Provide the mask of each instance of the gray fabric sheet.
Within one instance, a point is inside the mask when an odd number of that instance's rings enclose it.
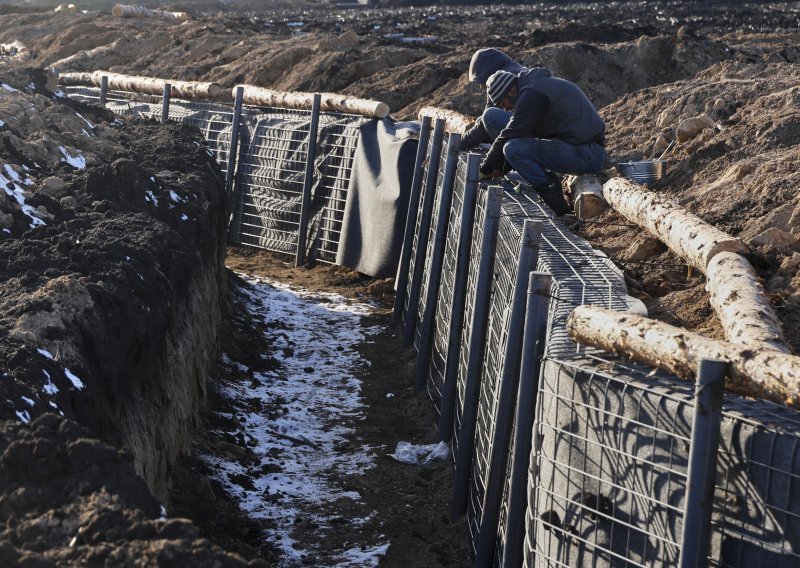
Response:
[[[342,232],[337,253],[336,264],[348,267],[370,276],[383,278],[395,276],[402,246],[404,228],[417,148],[417,139],[413,132],[419,128],[412,123],[399,123],[387,119],[366,122],[360,129],[359,141],[354,160],[342,225]]]

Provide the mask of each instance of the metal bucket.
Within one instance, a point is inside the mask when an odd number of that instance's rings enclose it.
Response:
[[[651,183],[659,180],[666,174],[666,160],[647,160],[643,161],[631,161],[617,164],[617,169],[621,176],[641,184]]]

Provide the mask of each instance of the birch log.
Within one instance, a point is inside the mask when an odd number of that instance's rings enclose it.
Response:
[[[80,85],[86,85],[93,84],[92,79],[92,72],[68,72],[58,74],[58,84],[67,86]]]
[[[304,110],[312,110],[314,93],[280,91],[249,85],[239,85],[232,90],[234,98],[237,87],[243,87],[243,101],[248,104],[281,108]],[[320,110],[325,111],[340,112],[360,115],[371,118],[384,118],[388,116],[390,111],[389,106],[385,102],[350,97],[346,95],[333,93],[320,93],[321,97]]]
[[[116,17],[144,17],[157,18],[172,21],[184,21],[188,20],[188,14],[185,12],[172,12],[160,10],[154,10],[146,8],[142,6],[132,5],[116,4],[112,9],[112,14]]]
[[[623,178],[612,178],[603,185],[603,193],[606,200],[611,206],[629,220],[645,228],[667,245],[673,252],[686,259],[690,264],[705,274],[707,265],[716,254],[724,251],[742,254],[747,254],[750,250],[742,242],[719,230],[677,205],[656,194],[642,189],[638,184]]]
[[[426,106],[421,109],[418,113],[420,120],[427,115],[433,119],[444,119],[446,131],[453,133],[464,134],[471,126],[475,120],[456,111],[436,107]]]
[[[727,252],[722,252],[713,257],[707,266],[707,281],[706,288],[710,294],[710,302],[717,314],[728,341],[755,349],[765,348],[790,353],[790,348],[786,345],[781,325],[749,261],[738,254]]]
[[[754,350],[742,345],[735,345],[725,341],[715,340],[660,322],[632,314],[604,309],[594,306],[584,305],[576,308],[568,317],[566,327],[570,336],[579,343],[596,347],[632,360],[665,370],[685,379],[693,378],[702,358],[722,359],[729,362],[727,388],[743,395],[768,399],[800,408],[800,357],[771,350]]]
[[[165,83],[171,84],[171,96],[178,98],[201,100],[230,100],[223,97],[228,96],[228,92],[216,83],[173,80],[157,78],[127,75],[102,71],[93,71],[91,75],[91,83],[99,87],[103,76],[107,76],[109,89],[114,89],[162,96]],[[72,73],[61,74],[59,79],[70,80],[77,76],[82,76],[84,74]]]
[[[583,174],[585,175],[574,176],[569,180],[568,185],[573,198],[575,211],[579,219],[589,219],[599,215],[609,207],[603,196],[603,186],[602,182],[598,176],[591,174]]]

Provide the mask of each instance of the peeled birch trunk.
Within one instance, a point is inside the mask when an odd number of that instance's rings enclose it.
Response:
[[[112,9],[112,14],[116,17],[146,17],[157,18],[172,21],[184,21],[188,20],[188,14],[185,12],[173,12],[149,9],[142,6],[117,4]]]
[[[599,215],[608,208],[608,204],[603,196],[603,184],[598,176],[590,174],[575,176],[568,182],[568,186],[573,198],[574,208],[579,219],[589,219]]]
[[[611,206],[629,220],[648,230],[662,241],[674,252],[688,261],[690,265],[698,269],[705,274],[707,265],[714,256],[721,252],[732,252],[745,255],[750,249],[740,241],[715,228],[676,204],[670,202],[657,194],[643,190],[638,184],[623,178],[613,178],[604,184],[603,193],[606,200]]]
[[[660,322],[628,313],[614,311],[584,304],[574,309],[567,319],[566,326],[569,335],[579,343],[596,347],[632,360],[665,370],[685,379],[690,379],[695,376],[700,360],[705,357],[729,361],[726,388],[744,395],[759,398],[764,398],[794,406],[800,406],[800,357],[771,350],[753,350],[747,347],[709,338]]]
[[[418,114],[420,120],[427,115],[433,119],[444,119],[446,131],[453,133],[463,134],[468,130],[475,121],[469,117],[456,111],[435,107],[428,106],[421,108]]]
[[[234,97],[238,86],[244,87],[243,99],[246,104],[290,109],[311,110],[313,106],[314,93],[280,91],[249,85],[239,85],[231,91]],[[319,93],[321,98],[320,110],[325,111],[346,113],[359,115],[371,118],[386,118],[391,110],[385,102],[356,98],[341,94],[331,93]]]
[[[93,84],[92,79],[92,72],[68,72],[58,74],[58,84],[66,86],[87,85]]]
[[[752,349],[770,349],[790,354],[791,350],[786,344],[781,325],[749,261],[738,254],[727,252],[722,252],[713,257],[707,267],[707,281],[706,288],[710,294],[710,302],[719,318],[727,340],[738,345],[748,346]]]
[[[165,84],[169,83],[171,87],[170,93],[173,97],[186,99],[203,100],[226,100],[227,91],[216,83],[173,80],[148,77],[133,76],[103,71],[94,71],[91,75],[91,83],[100,87],[102,76],[107,76],[109,89],[114,89],[147,94],[162,95]],[[63,74],[63,76],[76,74]]]

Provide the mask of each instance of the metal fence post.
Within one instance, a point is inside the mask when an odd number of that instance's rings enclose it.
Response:
[[[507,568],[515,568],[522,565],[522,556],[525,533],[525,517],[527,501],[526,495],[528,472],[530,468],[534,421],[539,377],[547,334],[548,310],[552,280],[551,274],[541,272],[531,272],[529,276],[527,306],[525,320],[515,423],[514,439],[512,449],[512,462],[507,503],[506,528],[502,567]]]
[[[101,106],[105,106],[107,101],[108,91],[108,76],[104,75],[101,77],[101,81],[99,97],[99,103]]]
[[[471,243],[473,236],[474,217],[477,194],[481,156],[477,154],[468,154],[466,160],[466,177],[460,223],[460,229],[451,313],[445,367],[444,382],[438,427],[439,440],[448,440],[452,437],[453,415],[455,404],[460,343],[464,317],[464,305],[466,293]]]
[[[699,365],[695,389],[695,402],[689,456],[683,527],[679,563],[680,568],[697,568],[706,566],[710,542],[717,455],[720,437],[720,428],[725,374],[728,362],[716,359],[702,359]]]
[[[451,516],[454,520],[464,514],[466,510],[470,475],[474,446],[481,373],[484,353],[491,287],[494,269],[495,253],[503,193],[503,187],[493,186],[488,189],[485,219],[480,247],[480,261],[476,286],[473,311],[468,342],[468,357],[465,381],[464,404],[458,436],[458,449],[455,462],[453,498],[451,506]]]
[[[405,301],[408,282],[408,273],[416,219],[418,213],[420,190],[422,185],[423,167],[430,137],[430,127],[432,120],[430,116],[424,116],[422,120],[411,187],[410,191],[406,221],[404,231],[404,237],[395,286],[395,297],[394,301],[392,323],[396,324],[400,319]]]
[[[239,86],[236,90],[234,109],[232,120],[232,127],[230,144],[226,172],[226,193],[232,206],[233,198],[233,186],[236,173],[236,169],[238,154],[240,124],[243,100],[243,87]]]
[[[431,338],[440,285],[444,251],[449,219],[449,212],[451,207],[453,188],[461,138],[460,134],[453,133],[449,135],[441,189],[439,196],[439,206],[436,216],[436,223],[433,247],[430,257],[430,265],[423,317],[420,323],[420,341],[417,353],[415,372],[415,387],[417,391],[422,390],[426,385],[432,347]]]
[[[162,104],[161,123],[163,124],[167,122],[169,118],[169,113],[171,93],[171,83],[165,83],[163,89]]]
[[[508,325],[508,331],[498,398],[494,432],[492,440],[487,483],[485,491],[476,551],[475,567],[492,567],[504,486],[507,473],[507,462],[514,418],[515,398],[518,392],[520,360],[529,274],[537,265],[542,222],[526,219],[523,224],[522,243],[519,253],[517,273],[514,286],[511,309]]]
[[[406,348],[411,344],[416,327],[418,304],[424,269],[424,262],[427,252],[427,246],[439,166],[441,159],[441,148],[443,140],[445,121],[438,118],[435,122],[428,163],[428,170],[426,175],[424,195],[422,197],[422,208],[420,222],[418,229],[416,254],[404,321],[403,338],[403,344]]]
[[[304,178],[298,234],[298,238],[295,262],[295,266],[299,267],[304,264],[306,260],[305,255],[307,236],[308,222],[311,205],[311,194],[314,178],[314,164],[316,157],[319,118],[320,114],[321,96],[318,92],[313,98],[311,121],[309,129],[309,135],[308,148]]]

